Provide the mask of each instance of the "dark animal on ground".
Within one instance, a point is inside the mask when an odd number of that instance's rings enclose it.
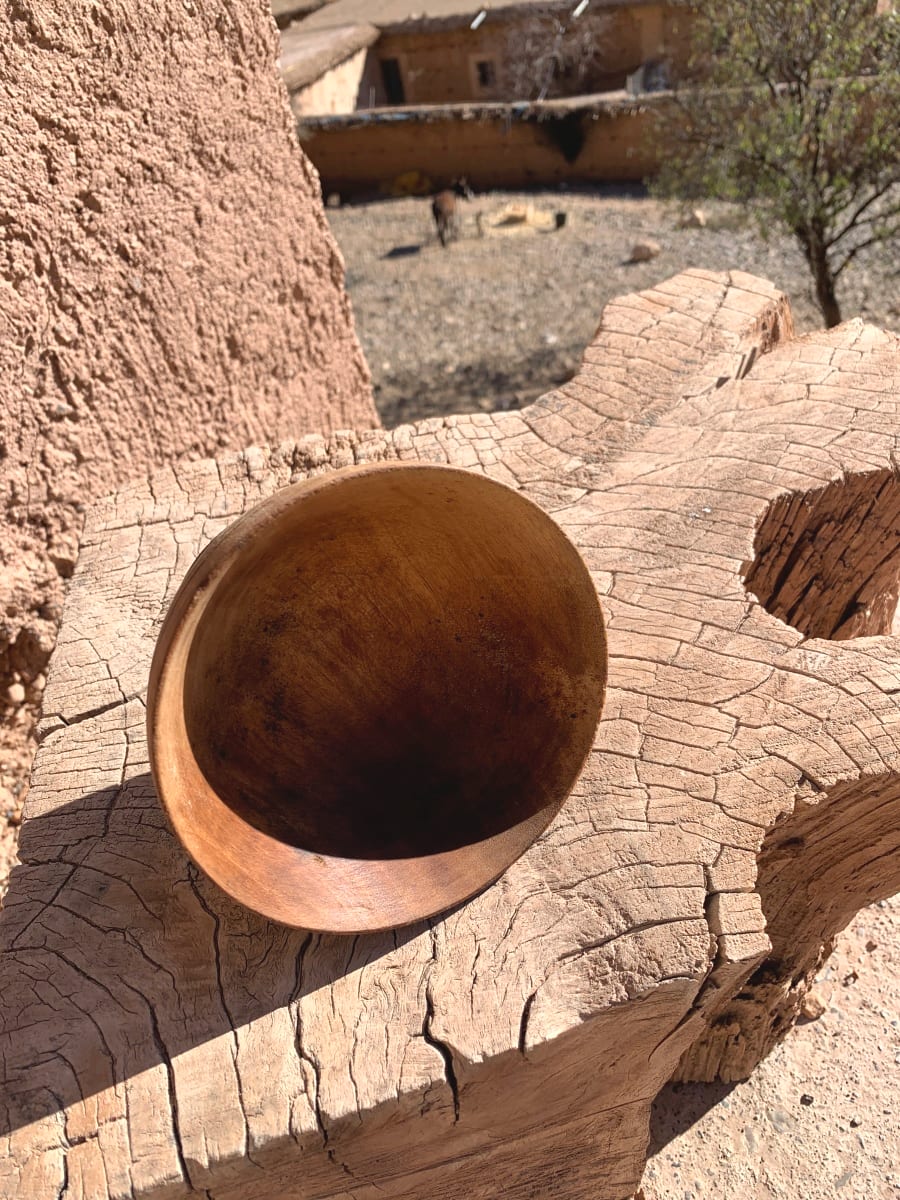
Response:
[[[441,245],[445,247],[450,239],[458,236],[459,220],[459,209],[458,202],[460,198],[471,199],[474,194],[464,176],[453,182],[450,188],[442,191],[435,195],[432,201],[432,212]]]

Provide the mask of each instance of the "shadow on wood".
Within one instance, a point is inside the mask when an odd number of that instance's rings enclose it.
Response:
[[[14,887],[2,914],[0,952],[5,957],[3,996],[17,1011],[28,1008],[30,1023],[49,1022],[66,1071],[54,1056],[37,1061],[23,1038],[4,1048],[6,1077],[0,1109],[0,1133],[8,1133],[157,1067],[169,1070],[171,1060],[201,1044],[222,1037],[278,1009],[296,1012],[299,999],[396,950],[428,928],[422,924],[397,932],[348,937],[293,930],[268,921],[231,900],[197,870],[169,831],[149,773],[129,778],[121,788],[92,792],[26,824],[20,841],[23,864],[14,868]],[[111,841],[119,827],[133,827],[138,821],[145,835],[129,840],[127,863]],[[75,931],[63,934],[40,920],[50,905],[70,917]],[[224,963],[240,982],[225,995],[221,973]],[[55,862],[41,858],[47,845],[62,848]],[[143,922],[139,941],[133,931],[136,916]],[[33,846],[41,847],[37,861],[29,861]]]

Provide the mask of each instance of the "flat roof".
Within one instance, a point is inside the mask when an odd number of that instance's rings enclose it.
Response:
[[[488,15],[509,15],[528,10],[555,12],[576,9],[580,0],[455,0],[333,0],[304,19],[301,27],[310,30],[366,22],[386,31],[406,28],[452,26],[473,21],[482,10]],[[635,7],[658,2],[661,0],[590,0],[587,10],[615,7]]]
[[[320,29],[309,29],[305,21],[291,24],[281,32],[280,70],[288,91],[293,92],[314,82],[326,72],[359,51],[373,44],[381,34],[374,25],[363,23]]]
[[[272,11],[279,28],[283,28],[292,20],[300,19],[322,6],[325,0],[270,0]]]
[[[540,101],[460,103],[429,105],[387,107],[336,114],[310,114],[298,119],[298,125],[306,134],[338,128],[370,127],[404,123],[419,125],[448,120],[489,120],[501,117],[517,122],[548,121],[565,117],[573,113],[588,116],[614,115],[644,111],[661,103],[670,93],[633,95],[621,89],[616,91]]]

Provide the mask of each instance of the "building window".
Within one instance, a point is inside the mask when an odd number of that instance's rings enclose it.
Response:
[[[380,65],[388,105],[402,105],[405,101],[405,94],[400,66],[398,59],[381,59]]]
[[[476,69],[478,84],[480,88],[485,89],[492,87],[496,81],[495,65],[493,61],[489,60],[476,61]]]

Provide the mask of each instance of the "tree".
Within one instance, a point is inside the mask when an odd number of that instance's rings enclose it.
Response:
[[[551,12],[516,19],[511,25],[507,41],[503,74],[503,92],[512,100],[542,100],[553,97],[577,95],[597,90],[609,52],[604,43],[611,25],[607,15],[584,14],[580,4],[573,11],[557,15]]]
[[[701,0],[693,6],[692,48],[688,67],[658,123],[661,169],[656,188],[661,195],[712,196],[747,204],[765,232],[776,223],[789,228],[799,243],[811,271],[818,303],[829,328],[842,320],[835,288],[842,274],[864,248],[889,241],[900,229],[900,18],[893,6],[868,0]]]

